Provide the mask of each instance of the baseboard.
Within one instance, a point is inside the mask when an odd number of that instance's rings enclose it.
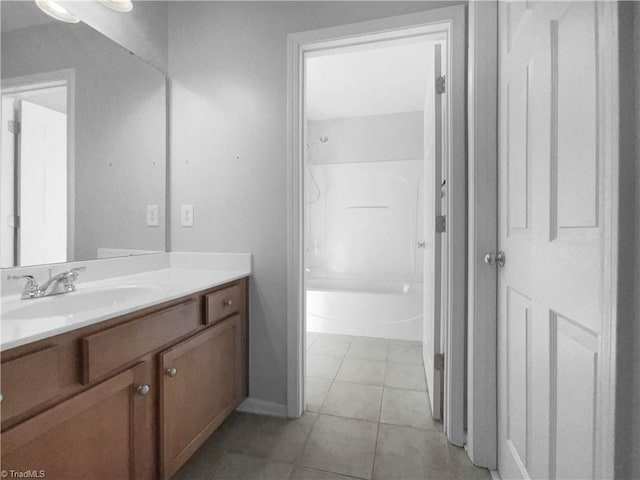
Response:
[[[237,408],[238,411],[248,413],[276,417],[287,418],[287,408],[285,404],[275,403],[251,397],[249,397],[242,402]]]
[[[501,478],[499,472],[496,470],[490,470],[490,472],[492,480],[501,480]]]

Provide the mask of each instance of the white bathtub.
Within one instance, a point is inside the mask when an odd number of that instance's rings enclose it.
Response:
[[[344,279],[314,279],[306,281],[306,313],[307,331],[362,336],[422,341],[423,308],[422,283],[378,282]]]

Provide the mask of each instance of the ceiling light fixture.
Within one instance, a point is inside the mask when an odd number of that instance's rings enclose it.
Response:
[[[103,5],[113,10],[120,12],[128,12],[133,9],[133,5],[131,0],[99,0]]]
[[[68,23],[77,23],[80,21],[79,18],[52,0],[36,0],[35,2],[38,7],[45,13],[50,16],[58,20]]]

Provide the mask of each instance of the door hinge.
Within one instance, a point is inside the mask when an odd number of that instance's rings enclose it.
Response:
[[[445,93],[445,76],[440,76],[436,78],[436,92],[437,94],[441,94]]]
[[[436,217],[436,233],[445,233],[446,231],[446,216],[444,215],[440,215]]]
[[[21,132],[21,124],[19,121],[9,120],[8,123],[8,129],[10,133],[16,134],[20,134]]]

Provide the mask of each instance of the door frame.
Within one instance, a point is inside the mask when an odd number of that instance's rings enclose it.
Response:
[[[1,79],[1,91],[2,95],[39,89],[63,86],[67,87],[67,178],[67,259],[73,259],[75,244],[75,87],[75,68],[54,71]],[[15,194],[16,198],[19,198],[19,186],[17,184]],[[14,249],[20,246],[14,245]]]
[[[441,32],[446,32],[448,39],[449,64],[447,69],[449,94],[449,141],[447,173],[449,218],[447,220],[450,274],[448,284],[441,286],[449,291],[448,301],[444,308],[451,322],[445,318],[446,339],[445,374],[445,413],[444,428],[450,442],[456,445],[464,445],[465,389],[466,242],[466,136],[465,73],[466,9],[464,4],[427,11],[287,35],[288,74],[287,81],[287,340],[287,416],[294,418],[300,416],[304,409],[304,385],[306,340],[304,287],[303,188],[304,121],[303,114],[304,91],[303,64],[305,52],[388,39]]]
[[[483,258],[486,253],[496,251],[498,244],[498,122],[498,1],[469,2],[468,101],[468,257],[467,405],[467,452],[473,464],[493,470],[497,469],[497,274],[496,269],[484,264]]]

